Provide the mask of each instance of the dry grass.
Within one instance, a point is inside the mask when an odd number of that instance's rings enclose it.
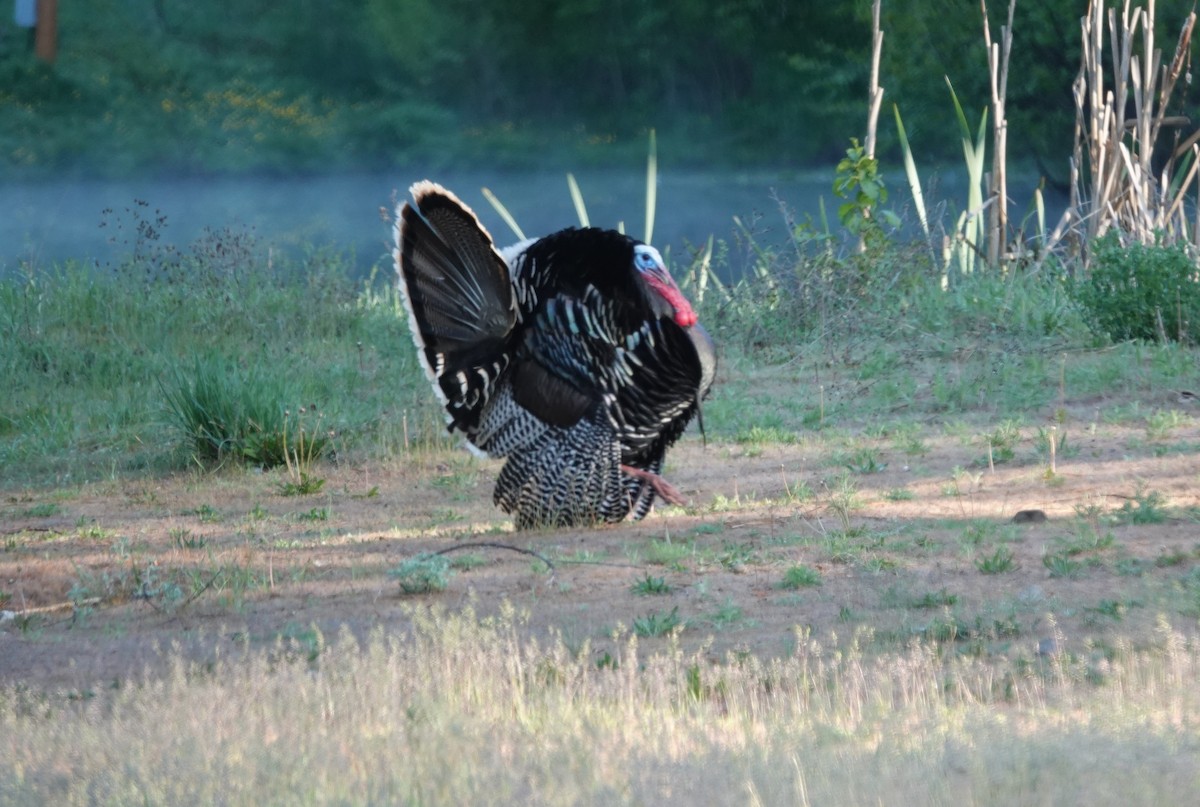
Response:
[[[1190,72],[1190,43],[1196,16],[1193,11],[1184,18],[1172,60],[1165,65],[1155,39],[1154,3],[1144,9],[1125,2],[1121,10],[1107,9],[1107,25],[1112,73],[1105,62],[1105,4],[1093,1],[1082,21],[1083,58],[1080,72],[1073,87],[1077,112],[1075,156],[1072,161],[1072,197],[1069,213],[1084,245],[1114,228],[1130,241],[1151,244],[1158,238],[1197,244],[1200,221],[1189,221],[1196,208],[1187,201],[1198,178],[1200,130],[1184,134],[1189,121],[1169,114],[1172,96],[1179,79]],[[1161,166],[1151,164],[1157,157]]]
[[[1200,650],[1163,624],[1147,651],[1119,650],[1112,661],[1085,666],[1065,657],[1049,657],[1022,671],[942,658],[930,645],[866,661],[854,641],[822,644],[800,635],[792,657],[766,662],[748,656],[715,666],[676,650],[642,659],[635,638],[624,639],[614,663],[598,669],[585,649],[520,638],[520,618],[510,609],[493,619],[417,608],[408,636],[376,635],[361,646],[347,633],[326,647],[319,636],[244,659],[194,669],[177,662],[169,675],[65,705],[8,690],[0,693],[0,804],[597,804],[1165,804],[1186,801],[1200,776]]]

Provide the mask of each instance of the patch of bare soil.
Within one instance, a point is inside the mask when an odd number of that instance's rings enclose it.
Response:
[[[1161,614],[1177,626],[1194,624],[1200,609],[1196,509],[1199,429],[1189,422],[1152,441],[1145,429],[1083,423],[1072,428],[1051,475],[1034,427],[1023,428],[1014,458],[990,468],[980,434],[928,437],[920,444],[885,438],[847,440],[761,446],[709,445],[690,439],[670,454],[667,475],[693,503],[609,528],[516,533],[490,502],[497,465],[454,454],[422,457],[407,464],[318,467],[326,486],[316,496],[281,496],[282,475],[240,471],[7,494],[0,511],[0,683],[75,691],[130,679],[159,667],[173,647],[197,661],[285,644],[303,650],[343,630],[404,632],[413,606],[471,607],[484,616],[508,602],[528,614],[528,633],[545,637],[550,630],[602,661],[620,627],[650,634],[678,620],[684,650],[701,649],[716,661],[735,651],[775,657],[792,651],[798,631],[847,637],[862,629],[867,648],[894,649],[917,639],[937,640],[957,652],[1008,658],[1050,652],[1098,653],[1123,642],[1150,643]],[[473,556],[440,593],[405,596],[389,572],[411,557],[476,541],[513,544],[551,559],[552,571],[530,556],[492,547],[452,553],[449,559]],[[646,636],[643,649],[662,648],[668,638]]]

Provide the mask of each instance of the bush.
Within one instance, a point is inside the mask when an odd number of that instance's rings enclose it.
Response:
[[[441,592],[446,588],[453,573],[450,569],[449,562],[444,556],[426,553],[422,553],[404,561],[401,565],[388,572],[389,576],[397,580],[403,594],[420,594]]]
[[[1074,286],[1074,295],[1083,309],[1089,325],[1096,334],[1118,341],[1137,339],[1152,341],[1173,340],[1183,342],[1195,342],[1200,328],[1200,285],[1197,281],[1196,266],[1183,245],[1121,245],[1116,233],[1110,233],[1093,244],[1093,259],[1090,274]]]

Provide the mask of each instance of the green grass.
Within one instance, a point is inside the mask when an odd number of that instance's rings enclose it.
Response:
[[[667,540],[653,539],[645,547],[643,557],[644,561],[653,565],[672,566],[677,566],[693,555],[694,549],[692,543],[680,543]]]
[[[822,582],[822,576],[818,569],[802,564],[789,567],[785,572],[779,586],[785,589],[798,589],[802,588],[820,586]]]
[[[0,381],[6,393],[0,409],[6,427],[0,432],[0,485],[37,485],[70,474],[75,481],[151,474],[196,460],[207,463],[234,457],[263,465],[284,464],[284,444],[295,448],[300,428],[307,428],[312,453],[319,455],[331,442],[369,454],[401,452],[444,440],[394,295],[385,282],[352,283],[345,257],[329,253],[308,265],[290,265],[276,257],[268,270],[266,248],[243,243],[236,272],[217,272],[211,252],[234,237],[215,233],[215,244],[195,245],[181,254],[169,253],[149,235],[139,247],[142,256],[106,273],[74,263],[0,280]],[[320,404],[320,416],[297,414],[313,403]],[[401,435],[402,413],[407,413],[407,448]]]

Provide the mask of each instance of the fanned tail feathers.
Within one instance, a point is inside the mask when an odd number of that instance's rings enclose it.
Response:
[[[448,423],[470,435],[476,425],[482,408],[493,392],[494,383],[512,359],[508,351],[510,335],[519,317],[506,262],[496,250],[487,231],[470,210],[455,195],[433,182],[418,182],[410,188],[414,203],[405,203],[398,212],[396,227],[396,254],[399,284],[409,317],[409,322],[424,368],[446,410]]]

